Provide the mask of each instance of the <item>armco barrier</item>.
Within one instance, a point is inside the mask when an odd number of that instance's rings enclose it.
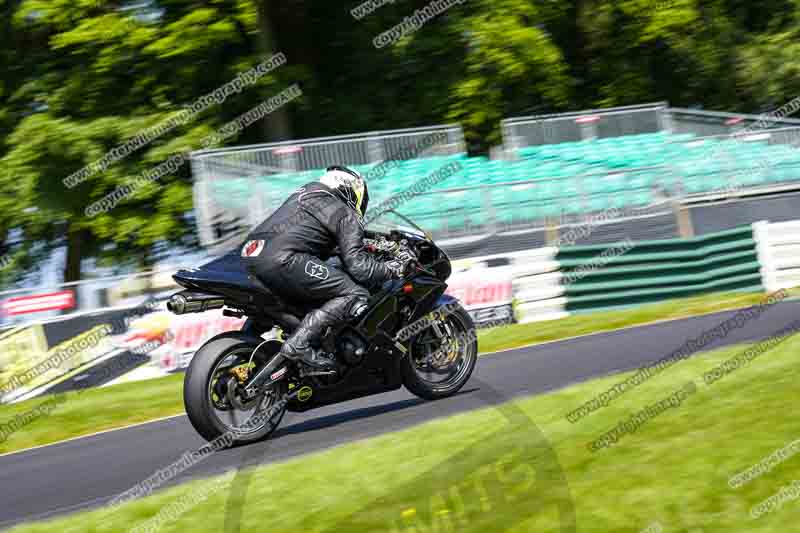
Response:
[[[568,311],[589,311],[614,307],[649,303],[667,299],[720,291],[755,291],[763,289],[761,269],[752,227],[745,227],[695,238],[637,242],[618,255],[599,259],[620,244],[561,248],[556,256],[564,277]]]
[[[458,260],[453,263],[454,273],[447,283],[456,289],[447,291],[462,301],[479,326],[480,322],[476,317],[493,317],[492,323],[496,325],[500,306],[507,307],[513,301],[515,320],[520,323],[561,318],[568,315],[564,310],[564,301],[558,262],[554,260],[558,249],[553,247],[547,247],[504,254],[497,254]],[[458,289],[462,279],[468,280],[475,285],[476,289],[498,283],[506,283],[511,286],[511,293],[507,299],[503,298],[485,299],[479,302],[474,302],[464,298],[464,291]],[[489,313],[490,308],[495,310]]]
[[[567,300],[564,295],[564,290],[560,265],[556,259],[558,248],[548,247],[521,253],[513,254],[514,273],[513,286],[514,290],[515,312],[518,322],[524,323],[562,318],[568,316],[566,309]]]
[[[547,247],[502,254],[496,254],[453,261],[454,274],[447,283],[463,278],[479,278],[487,281],[478,283],[496,282],[501,280],[510,283],[512,290],[514,321],[521,323],[561,318],[568,315],[565,311],[566,300],[563,296],[559,263],[555,259],[558,249],[554,247]],[[472,306],[469,301],[464,302],[473,318],[481,313],[481,308],[496,308],[507,303],[504,299]],[[458,291],[447,291],[463,301],[462,294]]]
[[[766,287],[762,280],[766,271],[760,256],[768,252],[758,250],[752,227],[744,227],[694,238],[616,243],[589,246],[549,247],[506,254],[499,254],[458,261],[469,268],[481,268],[481,278],[511,277],[516,322],[523,323],[563,318],[573,312],[583,312],[650,303],[711,292],[758,291]],[[773,269],[779,269],[773,278],[800,285],[800,256],[794,252],[800,248],[800,223],[793,226],[783,225],[771,232],[773,241],[784,246],[783,251],[773,251],[771,257],[781,257],[772,263]],[[486,268],[490,264],[499,266]]]
[[[800,221],[773,223],[763,221],[753,224],[753,229],[762,270],[763,283],[767,290],[772,291],[800,286]]]

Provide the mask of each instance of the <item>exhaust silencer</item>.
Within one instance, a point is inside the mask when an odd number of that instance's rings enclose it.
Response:
[[[182,291],[173,295],[168,301],[166,306],[169,311],[177,315],[203,312],[209,310],[222,308],[224,305],[224,298],[217,295],[211,295],[204,293],[186,291]]]

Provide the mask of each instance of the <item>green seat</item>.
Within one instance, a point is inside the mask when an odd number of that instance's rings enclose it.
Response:
[[[796,165],[794,166],[781,166],[775,169],[773,173],[776,181],[785,182],[791,181],[800,180],[800,165]]]
[[[566,197],[562,199],[561,204],[561,210],[563,214],[573,215],[582,213],[586,211],[584,204],[580,197]]]
[[[724,190],[728,184],[727,179],[725,174],[720,173],[716,173],[705,176],[703,180],[707,191],[717,191]]]
[[[625,195],[617,193],[618,194],[612,194],[605,196],[608,200],[609,208],[615,208],[620,209],[626,207],[628,203],[625,197]]]
[[[511,217],[515,223],[520,223],[535,220],[541,217],[541,204],[534,202],[527,202],[527,203],[515,205],[511,213]]]
[[[706,190],[705,180],[701,177],[697,176],[686,176],[683,180],[684,189],[687,193],[691,194],[695,194],[707,191]]]
[[[767,175],[769,170],[759,166],[749,166],[738,173],[738,182],[743,186],[756,186],[765,184],[768,180]]]
[[[633,191],[633,193],[630,197],[631,201],[630,200],[631,205],[638,207],[646,206],[652,203],[652,198],[651,193],[649,189]]]
[[[578,184],[577,180],[568,178],[561,181],[560,196],[566,198],[571,197],[578,196],[580,192],[578,188]]]
[[[650,186],[653,182],[653,176],[650,174],[642,172],[633,173],[628,176],[627,183],[627,188],[645,188]]]
[[[505,206],[512,205],[519,202],[519,198],[515,196],[514,192],[511,187],[505,186],[493,187],[489,189],[489,193],[492,205],[496,208],[500,208]]]
[[[488,214],[486,210],[480,209],[470,209],[465,211],[464,215],[465,221],[468,221],[470,225],[475,226],[480,226],[484,225],[488,223]]]
[[[603,194],[597,194],[599,195],[594,195],[589,198],[589,212],[598,212],[607,210],[610,206],[610,202],[608,196]]]
[[[462,229],[466,225],[466,221],[463,212],[453,212],[445,215],[444,219],[447,229],[451,231]]]
[[[538,207],[537,212],[539,218],[548,217],[554,217],[559,215],[561,211],[561,207],[559,201],[551,201],[542,203]]]
[[[517,219],[515,219],[515,209],[506,207],[506,208],[496,210],[495,214],[495,218],[498,224],[509,226],[517,222]]]
[[[533,189],[534,193],[539,201],[548,201],[559,197],[561,193],[560,188],[560,182],[557,180],[543,180],[537,183],[536,183]]]
[[[543,202],[540,196],[539,184],[532,184],[528,183],[507,187],[507,197],[508,201],[506,205],[512,212],[514,220],[518,222],[526,220],[530,220],[538,217],[538,211]]]
[[[591,180],[594,182],[588,190],[592,193],[602,193],[606,194],[620,191],[626,188],[626,176],[623,174],[610,174],[604,175],[593,176],[586,181]]]

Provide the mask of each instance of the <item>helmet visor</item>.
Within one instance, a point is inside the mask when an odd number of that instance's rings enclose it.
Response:
[[[362,217],[366,209],[366,194],[365,187],[363,183],[355,184],[354,185],[353,189],[356,197],[355,200],[356,210]]]

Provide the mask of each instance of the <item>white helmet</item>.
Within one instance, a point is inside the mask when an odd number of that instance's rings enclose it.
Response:
[[[356,171],[343,166],[331,166],[326,169],[326,173],[322,175],[319,181],[330,188],[336,193],[357,213],[359,217],[363,217],[367,209],[369,198],[367,186],[361,175]]]

